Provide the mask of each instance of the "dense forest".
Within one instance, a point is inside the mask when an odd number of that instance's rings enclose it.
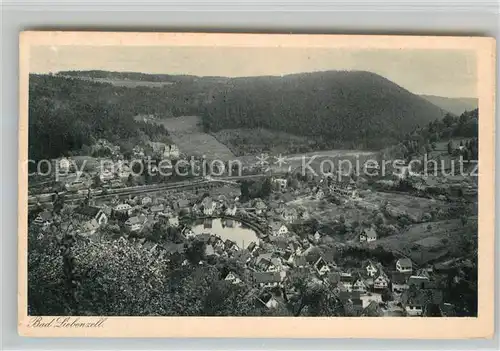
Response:
[[[426,100],[406,90],[381,76],[368,72],[328,71],[324,72],[297,74],[275,77],[235,78],[225,90],[214,96],[214,101],[207,106],[203,117],[206,130],[213,131],[229,128],[264,128],[283,131],[297,135],[320,136],[336,142],[349,142],[353,148],[381,148],[395,141],[418,125],[422,125],[444,116],[444,111]]]
[[[30,139],[29,158],[36,159],[52,158],[84,149],[98,138],[105,138],[115,143],[134,144],[146,137],[158,141],[169,133],[162,128],[151,128],[133,120],[136,115],[155,115],[159,117],[169,117],[185,115],[202,115],[205,130],[233,147],[238,155],[253,151],[289,149],[290,145],[281,145],[275,132],[282,132],[297,136],[292,144],[297,143],[295,152],[320,148],[358,148],[379,149],[392,144],[414,128],[444,116],[444,111],[424,99],[373,73],[334,71],[288,75],[283,77],[261,77],[237,78],[154,75],[130,72],[74,71],[48,75],[31,75],[29,90],[29,131]],[[248,148],[238,147],[241,131],[258,128],[263,132],[256,134],[256,140],[247,140]],[[168,82],[168,85],[142,85],[131,87],[112,83],[117,80],[148,82]],[[233,129],[231,134],[218,132]]]
[[[105,138],[115,143],[138,142],[145,135],[152,140],[160,140],[169,133],[162,127],[157,125],[153,128],[145,123],[135,122],[133,117],[139,114],[155,114],[163,116],[190,114],[198,111],[200,102],[194,93],[194,84],[189,85],[183,84],[184,90],[180,88],[118,87],[110,84],[57,76],[41,75],[31,75],[29,87],[29,158],[36,160],[54,158],[70,152],[75,152],[92,144],[96,139]]]

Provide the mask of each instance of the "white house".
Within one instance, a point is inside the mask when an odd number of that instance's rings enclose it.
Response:
[[[405,300],[406,300],[404,304],[406,312],[407,312],[408,316],[422,316],[423,314],[424,307],[426,303],[426,298],[424,294],[422,293],[418,293],[417,295],[410,298],[406,298]]]
[[[385,274],[380,274],[374,279],[374,283],[373,285],[375,289],[384,289],[388,287],[389,283],[389,281]]]
[[[407,273],[411,273],[412,271],[412,262],[410,259],[406,258],[400,258],[396,263],[396,270],[399,272]]]
[[[166,145],[165,149],[164,147],[163,156],[165,158],[179,158],[180,154],[180,151],[177,145],[173,144],[169,145]]]
[[[256,199],[254,206],[256,215],[257,214],[261,214],[268,209],[266,205],[262,200],[258,199]]]
[[[317,200],[320,200],[324,198],[325,194],[323,189],[322,188],[318,188],[318,189],[315,194],[316,195],[314,195]]]
[[[369,277],[374,277],[378,271],[378,269],[377,267],[372,261],[368,260],[368,261],[365,265],[365,269]]]
[[[359,277],[355,279],[354,282],[352,286],[352,290],[355,291],[362,293],[366,293],[367,289],[367,285],[361,277]]]
[[[152,203],[152,198],[148,196],[141,198],[141,204],[144,206]]]
[[[377,240],[377,234],[374,228],[372,227],[368,228],[364,228],[362,232],[359,237],[361,243],[362,242],[372,242],[376,240]]]
[[[104,211],[101,208],[93,206],[84,206],[82,207],[78,207],[74,212],[74,216],[81,219],[88,221],[95,220],[99,226],[106,224],[108,222],[108,218]]]
[[[66,174],[69,172],[70,168],[70,162],[65,156],[58,161],[58,172],[61,174]]]
[[[341,272],[340,275],[340,283],[346,291],[351,292],[353,287],[353,278],[351,274],[352,273],[345,272]]]
[[[287,234],[288,233],[288,229],[285,225],[278,222],[274,222],[270,225],[272,233],[275,236],[283,236]]]
[[[273,183],[275,183],[280,191],[282,191],[286,190],[287,186],[287,179],[281,178],[275,178],[274,180],[273,178]]]
[[[50,226],[52,224],[53,220],[52,214],[48,211],[43,211],[35,218],[34,223],[36,225],[41,226],[45,228]]]
[[[113,209],[117,212],[122,213],[129,215],[130,215],[132,211],[132,207],[129,204],[125,203],[121,203],[123,204],[119,204]]]
[[[202,202],[203,214],[207,216],[212,216],[216,207],[216,203],[209,197],[205,197]]]
[[[393,272],[392,275],[391,283],[392,287],[392,292],[397,294],[401,294],[402,293],[408,289],[407,278],[408,277],[405,273],[397,272]]]
[[[143,226],[143,222],[139,217],[135,216],[130,218],[125,222],[126,227],[131,231],[139,231],[141,230]]]
[[[83,224],[81,234],[83,235],[90,236],[94,234],[100,226],[98,222],[94,219],[88,221]]]
[[[225,213],[226,215],[231,216],[235,216],[236,214],[237,208],[235,204],[232,204],[232,205],[227,208],[226,207]]]
[[[168,220],[169,226],[174,227],[178,227],[179,225],[179,217],[177,216],[172,216],[168,218]]]
[[[114,179],[114,174],[110,171],[106,169],[101,171],[99,177],[102,182],[106,182],[111,180]]]
[[[319,275],[323,276],[329,272],[330,272],[330,268],[329,268],[327,263],[321,256],[316,262],[314,265],[315,268]]]
[[[190,239],[196,237],[196,235],[194,231],[191,228],[187,227],[182,231],[182,234],[188,239]]]
[[[226,281],[232,282],[231,283],[236,285],[241,283],[243,281],[233,272],[229,272],[225,278],[223,279]]]

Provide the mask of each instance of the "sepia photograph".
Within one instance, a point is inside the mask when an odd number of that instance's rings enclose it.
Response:
[[[487,38],[25,32],[24,49],[21,47],[21,108],[25,115],[20,146],[20,315],[29,329],[102,330],[115,317],[245,317],[247,323],[299,320],[302,323],[328,316],[339,325],[349,322],[350,330],[361,322],[373,325],[393,319],[402,329],[409,322],[442,319],[444,333],[461,333],[443,323],[478,320],[480,306],[492,309],[493,282],[488,280],[493,271],[494,42]],[[482,201],[479,207],[479,181],[481,177]],[[367,324],[359,324],[361,333],[368,332]],[[486,260],[478,271],[479,258]],[[255,317],[290,317],[285,319]]]

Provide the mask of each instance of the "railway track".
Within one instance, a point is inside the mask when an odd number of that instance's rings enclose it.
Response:
[[[103,194],[103,190],[99,190],[91,192],[93,199],[101,199],[110,198],[116,196],[125,196],[130,195],[154,193],[154,192],[181,189],[185,189],[208,186],[219,183],[228,184],[235,184],[237,180],[252,179],[264,177],[268,175],[247,175],[243,176],[211,177],[206,177],[199,179],[195,179],[167,184],[156,184],[133,187],[121,188],[108,190]],[[30,209],[35,207],[37,203],[46,203],[52,201],[52,197],[56,193],[45,193],[28,197],[28,208]],[[87,196],[86,192],[82,193],[69,193],[65,192],[65,201],[70,202],[82,200],[86,198]]]

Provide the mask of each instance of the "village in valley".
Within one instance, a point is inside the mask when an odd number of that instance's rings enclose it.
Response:
[[[467,281],[474,262],[464,248],[468,243],[468,232],[477,225],[477,177],[469,175],[431,175],[419,169],[410,171],[407,166],[380,174],[380,165],[367,162],[374,154],[379,160],[381,153],[366,154],[361,163],[362,171],[319,173],[318,166],[321,159],[343,157],[334,151],[315,160],[310,172],[304,170],[296,155],[283,165],[275,166],[270,159],[268,168],[256,157],[254,163],[244,162],[239,174],[231,174],[228,169],[215,175],[196,175],[192,165],[185,166],[186,177],[164,176],[159,161],[166,160],[167,169],[189,156],[178,145],[158,142],[134,146],[131,155],[123,155],[119,147],[104,139],[98,139],[88,155],[64,156],[53,160],[51,165],[56,171],[47,176],[30,176],[29,197],[29,227],[40,238],[46,235],[56,235],[60,241],[84,241],[88,245],[104,241],[125,242],[154,260],[166,262],[180,269],[198,269],[215,266],[219,282],[240,291],[249,308],[255,310],[257,315],[314,315],[314,307],[322,298],[330,301],[330,310],[319,315],[354,316],[449,316],[473,314],[459,290]],[[451,162],[464,162],[463,154],[470,153],[478,139],[464,139],[435,144],[424,154],[438,161],[443,172]],[[80,259],[70,249],[62,258],[70,266]],[[78,286],[81,276],[70,270],[70,286]],[[422,154],[414,153],[405,161],[422,158]],[[466,162],[465,169],[473,171],[472,162]],[[152,155],[156,162],[152,165],[146,162]],[[140,173],[133,168],[138,164],[144,169]]]

